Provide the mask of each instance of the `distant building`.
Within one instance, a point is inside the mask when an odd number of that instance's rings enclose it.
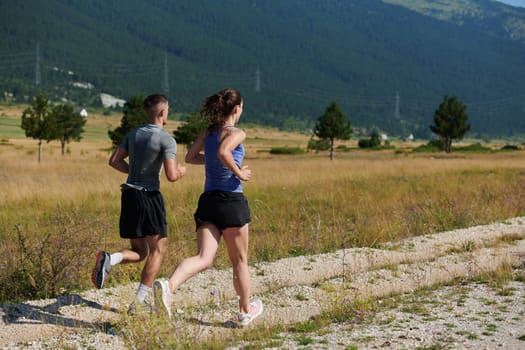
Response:
[[[100,96],[102,105],[107,108],[108,107],[123,107],[126,102],[125,100],[117,98],[111,95],[103,93],[101,93]]]
[[[85,118],[89,117],[88,116],[88,113],[86,109],[82,107],[78,107],[76,108],[75,109],[75,113],[77,113],[81,116]]]

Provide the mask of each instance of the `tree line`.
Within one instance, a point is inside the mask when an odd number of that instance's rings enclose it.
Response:
[[[52,106],[49,100],[45,94],[39,93],[33,100],[31,106],[23,110],[21,127],[25,132],[26,137],[30,137],[38,140],[38,162],[41,162],[42,152],[42,141],[46,141],[59,140],[61,144],[61,150],[62,156],[65,152],[65,144],[71,141],[80,141],[86,119],[76,112],[73,105],[68,103],[59,104]]]
[[[435,111],[433,117],[433,123],[428,127],[438,137],[437,147],[449,154],[452,150],[452,142],[462,140],[464,136],[470,129],[470,125],[468,122],[468,116],[466,112],[467,106],[460,101],[454,96],[444,96],[443,100]],[[332,102],[326,109],[324,113],[318,118],[313,131],[315,136],[319,139],[313,141],[314,147],[319,148],[326,143],[330,151],[330,159],[333,160],[334,140],[349,140],[353,131],[350,123],[339,107],[336,102]],[[358,146],[361,148],[377,148],[381,142],[378,131],[375,130],[371,132],[370,139],[359,140]]]
[[[41,155],[42,141],[60,140],[61,144],[61,150],[64,155],[65,145],[71,141],[80,141],[86,119],[74,110],[73,105],[67,103],[51,106],[48,98],[43,94],[38,94],[33,100],[32,105],[23,111],[21,128],[25,131],[26,137],[31,137],[38,140],[38,161],[41,162]],[[448,153],[452,150],[452,141],[461,141],[470,128],[466,111],[467,106],[455,97],[444,96],[442,101],[434,112],[433,121],[429,128],[437,137],[437,144],[440,149]],[[330,150],[330,160],[334,159],[334,140],[347,140],[351,138],[353,131],[352,125],[337,103],[332,101],[322,115],[318,117],[313,130],[314,138],[308,143],[308,148],[319,150]],[[137,94],[124,104],[121,124],[113,130],[108,130],[108,136],[111,140],[113,147],[117,147],[121,143],[128,131],[145,123],[147,119],[143,107],[143,97]],[[207,121],[200,113],[194,113],[187,116],[186,121],[172,133],[179,144],[190,145],[196,140],[201,131],[207,127]],[[380,144],[379,134],[376,129],[370,134],[370,139],[360,140],[358,144],[360,148],[377,148]]]

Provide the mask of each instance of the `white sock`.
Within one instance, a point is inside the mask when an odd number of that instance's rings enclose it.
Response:
[[[111,254],[110,258],[111,266],[113,266],[121,263],[123,259],[123,257],[122,253],[118,252],[116,253]]]
[[[137,292],[137,297],[139,301],[144,302],[144,301],[146,297],[152,290],[152,288],[140,283]]]

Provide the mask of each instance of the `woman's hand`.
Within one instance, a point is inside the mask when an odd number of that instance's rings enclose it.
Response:
[[[239,174],[238,176],[240,180],[245,181],[246,181],[250,180],[251,176],[251,170],[249,169],[247,164],[240,169]]]

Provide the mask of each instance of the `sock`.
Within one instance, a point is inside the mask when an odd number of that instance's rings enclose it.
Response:
[[[146,297],[152,290],[152,288],[140,283],[136,294],[139,301],[144,302],[144,301]]]
[[[110,258],[111,266],[117,265],[118,264],[122,262],[123,258],[123,257],[122,253],[119,252],[111,254]]]

